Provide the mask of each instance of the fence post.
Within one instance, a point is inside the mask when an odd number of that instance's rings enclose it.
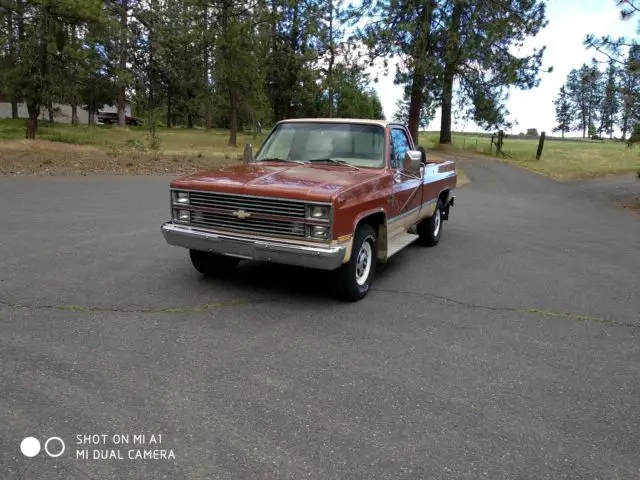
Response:
[[[539,142],[536,154],[536,160],[540,160],[542,153],[546,134],[544,131],[540,133]]]
[[[499,130],[498,134],[497,153],[501,153],[502,151],[503,146],[504,132],[503,130]]]

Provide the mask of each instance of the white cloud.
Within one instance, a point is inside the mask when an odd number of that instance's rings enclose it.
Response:
[[[523,53],[546,46],[543,62],[545,67],[553,66],[553,73],[542,73],[539,87],[529,91],[511,90],[507,106],[511,114],[509,120],[517,120],[518,124],[513,133],[529,128],[533,128],[550,133],[554,125],[555,113],[553,102],[569,71],[591,61],[593,57],[604,60],[595,50],[586,50],[583,44],[586,34],[593,33],[597,36],[609,34],[616,36],[635,36],[636,20],[622,22],[614,0],[563,0],[553,2],[548,6],[547,15],[550,24],[535,37],[527,40],[523,48]],[[391,118],[395,112],[396,101],[402,96],[402,87],[394,85],[395,62],[390,62],[389,76],[381,77],[375,87],[381,99],[386,117]],[[478,127],[472,123],[465,124],[461,119],[454,118],[454,130],[479,131]],[[429,130],[438,130],[440,126],[440,110],[429,126]],[[371,73],[380,72],[379,66],[370,69]]]

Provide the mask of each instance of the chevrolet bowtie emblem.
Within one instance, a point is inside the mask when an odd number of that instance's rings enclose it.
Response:
[[[233,212],[231,214],[240,219],[245,219],[252,215],[250,213],[243,210],[238,210]]]

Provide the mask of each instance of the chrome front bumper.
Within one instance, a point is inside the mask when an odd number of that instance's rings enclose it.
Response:
[[[167,244],[196,250],[207,251],[229,256],[252,260],[263,261],[327,270],[333,270],[341,266],[345,257],[346,246],[312,246],[283,242],[240,237],[206,231],[187,226],[182,226],[169,222],[162,225],[161,230]]]

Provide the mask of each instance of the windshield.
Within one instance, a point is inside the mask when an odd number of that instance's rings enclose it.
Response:
[[[383,126],[349,123],[309,122],[297,123],[283,123],[277,126],[275,130],[266,141],[256,157],[255,161],[275,160],[313,162],[322,162],[343,163],[364,168],[384,168],[384,152],[385,138]]]

